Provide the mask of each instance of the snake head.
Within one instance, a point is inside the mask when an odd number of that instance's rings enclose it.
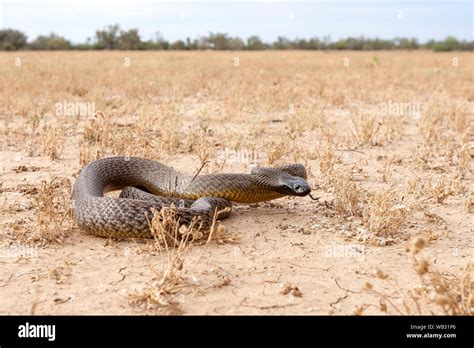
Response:
[[[312,190],[306,180],[301,177],[291,175],[285,172],[275,168],[270,168],[256,167],[252,169],[251,173],[254,179],[256,186],[267,190],[276,192],[290,196],[307,196]]]
[[[284,191],[288,191],[287,195],[300,196],[304,196],[308,195],[311,191],[311,189],[308,183],[304,179],[297,177],[292,177],[290,178],[285,178],[282,182],[282,187]]]

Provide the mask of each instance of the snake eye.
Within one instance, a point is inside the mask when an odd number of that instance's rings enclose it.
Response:
[[[311,192],[311,188],[310,187],[305,181],[301,179],[302,180],[295,180],[297,181],[291,183],[287,186],[291,189],[293,195],[302,196],[304,196]]]

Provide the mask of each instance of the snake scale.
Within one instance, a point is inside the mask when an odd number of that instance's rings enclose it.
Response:
[[[244,203],[253,203],[266,201],[286,196],[304,196],[309,194],[311,190],[306,180],[307,174],[303,164],[290,164],[272,168],[254,167],[249,174],[226,173],[191,176],[179,172],[159,162],[135,157],[109,157],[93,161],[82,169],[74,185],[72,197],[74,217],[80,228],[98,236],[118,238],[152,238],[149,226],[153,209],[159,210],[163,207],[173,204],[177,207],[177,215],[182,224],[189,224],[193,217],[198,218],[200,228],[209,229],[216,211],[231,207],[231,202]],[[104,196],[108,191],[122,190],[118,198]],[[230,213],[229,208],[219,218],[227,217]]]

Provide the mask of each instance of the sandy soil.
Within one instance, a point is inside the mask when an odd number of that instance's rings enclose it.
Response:
[[[13,67],[14,54],[0,54],[4,71],[2,92],[6,102],[1,108],[0,195],[0,314],[315,314],[383,314],[379,294],[364,290],[364,284],[369,283],[405,312],[396,284],[403,290],[415,289],[420,283],[407,246],[414,237],[421,235],[430,242],[424,253],[433,266],[448,275],[458,274],[473,256],[473,215],[465,205],[474,184],[472,160],[460,182],[467,188],[448,195],[442,202],[430,201],[431,219],[419,212],[410,216],[393,238],[383,238],[379,244],[358,239],[354,231],[363,227],[356,217],[339,213],[334,208],[335,193],[325,189],[320,166],[323,157],[316,152],[322,142],[321,128],[297,130],[293,148],[275,162],[303,161],[311,171],[310,181],[320,202],[308,198],[288,198],[250,206],[236,205],[231,217],[223,222],[230,234],[241,236],[238,242],[195,244],[186,256],[182,275],[188,285],[173,297],[174,305],[149,308],[131,303],[129,295],[150,287],[162,267],[161,256],[150,248],[150,242],[133,240],[112,241],[85,234],[74,227],[57,242],[31,239],[28,234],[38,233],[36,197],[42,182],[58,176],[73,182],[84,162],[99,148],[100,155],[140,155],[158,160],[190,174],[200,167],[199,152],[202,147],[190,147],[187,140],[203,118],[208,120],[210,149],[222,149],[220,153],[210,152],[211,159],[219,156],[234,135],[246,151],[256,149],[259,163],[270,164],[267,140],[287,139],[291,125],[287,120],[289,103],[299,112],[318,104],[315,114],[324,113],[335,133],[335,151],[345,168],[350,168],[352,181],[365,190],[375,192],[391,185],[399,190],[411,177],[423,184],[446,175],[451,181],[458,167],[445,156],[431,157],[424,168],[414,162],[416,145],[424,142],[418,130],[419,118],[406,118],[403,123],[404,133],[400,138],[375,144],[354,145],[351,141],[350,116],[357,108],[399,98],[404,93],[427,104],[434,89],[446,102],[459,102],[469,125],[474,129],[474,96],[465,84],[472,84],[473,55],[462,54],[463,71],[453,73],[449,64],[453,55],[428,53],[377,53],[381,66],[370,68],[375,53],[331,53],[269,52],[252,55],[239,53],[242,70],[249,61],[253,69],[240,76],[228,78],[224,69],[232,69],[234,53],[195,53],[196,59],[183,53],[161,53],[152,57],[152,53],[21,53],[26,72]],[[113,134],[123,134],[140,123],[140,115],[154,112],[181,118],[176,147],[161,151],[164,144],[152,145],[162,137],[158,124],[150,139],[150,150],[143,154],[143,139],[117,138],[105,146],[84,142],[92,117],[67,117],[55,115],[55,104],[63,100],[96,102],[98,109],[113,121]],[[243,158],[219,165],[214,161],[209,171],[248,172],[253,165]],[[121,79],[109,66],[131,54],[133,64],[145,66]],[[178,96],[173,105],[184,105],[184,110],[161,111],[162,98],[175,90]],[[383,162],[388,154],[395,156],[388,183],[382,180]],[[194,77],[202,84],[185,90],[182,76],[173,83],[172,75],[180,72],[187,78]],[[133,87],[158,78],[166,65],[161,88]],[[271,90],[277,80],[290,95],[290,102],[282,102],[279,93]],[[268,87],[261,101],[247,106],[238,103],[249,99]],[[354,62],[349,74],[340,63],[348,54]],[[56,143],[48,130],[59,125],[60,134]],[[158,105],[157,109],[136,109],[140,103]],[[325,86],[321,97],[311,100],[319,86]],[[362,87],[374,92],[371,97],[358,94]],[[39,115],[39,126],[31,127],[36,110]],[[423,313],[437,312],[436,306],[423,308]],[[94,85],[95,73],[100,74],[100,88]],[[467,144],[472,148],[473,132],[467,134]],[[154,67],[158,70],[149,78],[146,72]],[[60,149],[57,156],[51,154],[51,146]],[[315,70],[324,75],[320,84]],[[387,312],[396,314],[397,310],[389,306]],[[332,83],[341,86],[339,90],[330,88]],[[333,101],[328,104],[319,104],[321,99]],[[81,68],[84,78],[76,80]],[[417,86],[427,81],[427,89]],[[255,131],[255,118],[261,130]],[[379,69],[375,78],[371,69]],[[228,87],[240,82],[239,88]],[[120,104],[130,104],[127,110]]]

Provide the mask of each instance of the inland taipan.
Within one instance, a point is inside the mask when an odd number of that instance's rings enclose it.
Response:
[[[222,219],[230,214],[232,202],[243,203],[254,203],[267,201],[287,196],[307,196],[312,191],[306,180],[307,176],[305,167],[301,164],[289,164],[272,168],[256,167],[252,169],[250,174],[228,173],[191,176],[184,174],[156,161],[131,157],[110,157],[93,161],[82,169],[73,187],[73,209],[75,220],[82,229],[98,236],[120,238],[152,238],[149,222],[153,215],[152,209],[158,210],[174,204],[180,223],[189,225],[195,217],[200,229],[209,229],[216,212],[221,212],[218,217]],[[104,196],[108,191],[122,190],[118,198]]]

